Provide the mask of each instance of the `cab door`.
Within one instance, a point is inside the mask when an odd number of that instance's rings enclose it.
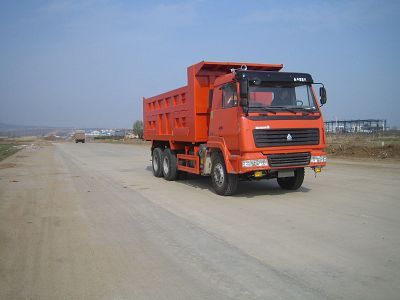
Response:
[[[238,134],[239,125],[238,122],[238,97],[236,83],[228,83],[214,89],[210,126],[210,136],[215,136],[222,137],[225,141],[226,145],[230,151],[239,149]]]

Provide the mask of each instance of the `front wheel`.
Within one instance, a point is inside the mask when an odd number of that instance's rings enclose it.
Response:
[[[227,196],[232,195],[236,192],[238,183],[238,176],[235,174],[231,174],[227,173],[225,163],[223,157],[219,154],[213,157],[212,164],[212,168],[211,173],[212,183],[216,193],[220,195]]]
[[[277,181],[279,185],[282,189],[291,190],[296,190],[300,188],[304,180],[304,177],[305,173],[304,168],[299,168],[294,171],[295,176],[293,177],[277,178]]]

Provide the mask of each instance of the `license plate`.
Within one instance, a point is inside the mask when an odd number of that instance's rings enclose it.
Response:
[[[280,170],[282,171],[278,171],[278,178],[290,177],[294,177],[294,171],[292,170]]]

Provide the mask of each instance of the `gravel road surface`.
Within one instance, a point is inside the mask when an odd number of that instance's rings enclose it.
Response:
[[[336,161],[332,161],[317,178],[308,170],[303,187],[298,192],[288,192],[280,189],[275,181],[241,182],[237,196],[221,197],[212,192],[210,178],[192,177],[178,182],[169,182],[152,176],[149,150],[144,146],[104,144],[90,144],[60,143],[38,149],[32,148],[23,150],[0,163],[0,299],[364,299],[400,299],[400,164]]]

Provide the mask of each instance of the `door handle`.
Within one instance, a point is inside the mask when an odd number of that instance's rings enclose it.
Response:
[[[223,126],[219,126],[219,128],[217,129],[222,130],[223,128]]]

